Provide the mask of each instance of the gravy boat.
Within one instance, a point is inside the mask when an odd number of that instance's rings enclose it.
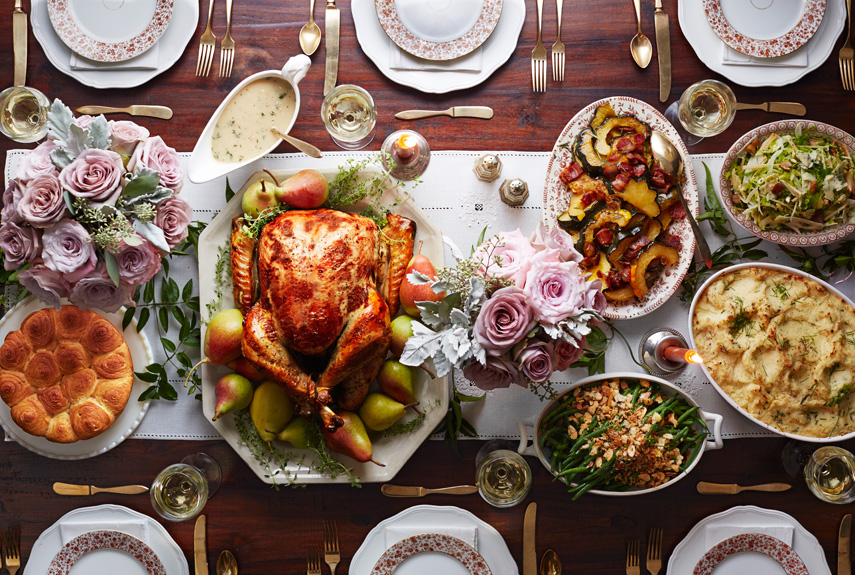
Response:
[[[301,100],[298,84],[305,76],[311,64],[311,60],[307,56],[300,54],[289,59],[282,70],[272,70],[260,72],[247,77],[232,90],[219,106],[211,118],[200,136],[192,153],[187,172],[188,179],[195,183],[202,183],[215,179],[253,162],[274,150],[281,141],[277,141],[269,148],[241,162],[220,162],[214,158],[211,148],[212,134],[224,109],[241,90],[253,81],[264,78],[284,78],[293,88],[295,95],[295,104],[294,113],[284,133],[289,133],[295,122],[300,109]]]

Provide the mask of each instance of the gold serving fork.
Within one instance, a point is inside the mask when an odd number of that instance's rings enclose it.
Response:
[[[546,65],[547,58],[545,49],[542,40],[542,22],[543,0],[537,0],[537,41],[536,45],[532,51],[532,70],[533,92],[546,92],[546,87],[547,68]]]
[[[557,6],[557,38],[551,49],[552,55],[552,73],[554,81],[564,81],[565,56],[565,47],[561,39],[561,27],[563,0],[556,0]]]
[[[226,0],[226,11],[227,25],[225,35],[221,43],[221,57],[219,73],[219,77],[227,77],[231,75],[233,64],[235,44],[230,34],[233,0]]]
[[[337,531],[337,526],[335,521],[323,521],[324,533],[324,560],[331,569],[331,575],[335,575],[336,568],[340,560],[340,556],[339,543]]]
[[[663,533],[661,528],[654,528],[650,530],[647,553],[646,566],[651,575],[658,575],[662,564],[661,560],[662,542]]]
[[[639,554],[640,544],[638,540],[630,540],[627,545],[626,575],[640,575],[640,558]]]
[[[321,575],[321,563],[320,554],[316,548],[310,548],[307,552],[307,575]]]
[[[852,15],[851,0],[846,0],[848,23],[848,28],[847,37],[845,42],[839,53],[839,63],[842,81],[844,89],[850,91],[855,90],[855,68],[853,61],[855,54],[851,43],[852,21]]]
[[[21,564],[20,557],[20,531],[16,528],[9,528],[3,531],[3,554],[7,571],[11,575],[15,575],[19,569]]]
[[[212,31],[212,19],[215,0],[210,0],[208,17],[206,27],[200,39],[200,44],[196,72],[196,76],[206,76],[209,74],[214,54],[216,38]]]

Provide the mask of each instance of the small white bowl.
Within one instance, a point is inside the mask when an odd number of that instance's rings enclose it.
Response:
[[[225,175],[258,159],[271,152],[279,145],[279,140],[268,149],[242,162],[227,163],[218,161],[213,157],[211,146],[212,133],[223,110],[234,97],[246,86],[250,83],[261,78],[282,77],[290,84],[295,93],[295,110],[290,122],[284,133],[289,133],[295,122],[299,112],[301,99],[298,84],[305,76],[312,62],[306,55],[300,54],[289,59],[282,70],[272,70],[260,72],[250,76],[237,85],[223,101],[212,116],[199,138],[191,156],[187,173],[188,178],[195,183],[203,183]]]

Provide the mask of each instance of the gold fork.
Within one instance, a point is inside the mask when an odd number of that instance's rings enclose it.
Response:
[[[662,540],[663,533],[661,528],[654,528],[650,530],[647,553],[646,566],[651,575],[658,575],[662,564],[661,560]]]
[[[3,538],[3,553],[6,567],[8,571],[9,575],[15,575],[19,569],[21,564],[19,547],[20,533],[17,528],[9,528],[4,531]]]
[[[639,552],[640,544],[638,540],[630,540],[627,545],[626,575],[640,575],[640,565]]]
[[[532,51],[532,71],[533,91],[538,92],[546,92],[546,52],[542,40],[542,22],[543,0],[537,0],[537,41],[536,45]]]
[[[340,560],[340,554],[337,530],[337,526],[335,521],[323,521],[324,533],[324,560],[331,569],[331,574],[335,575],[336,568]]]
[[[852,17],[851,0],[846,0],[848,23],[848,28],[847,37],[845,42],[839,53],[839,63],[842,81],[844,89],[850,91],[855,90],[855,70],[853,66],[853,59],[855,56],[855,50],[853,50],[851,42],[852,22]]]
[[[214,54],[216,38],[212,31],[212,19],[215,0],[210,0],[208,17],[206,27],[200,39],[200,44],[196,72],[196,76],[206,76],[209,74]]]
[[[307,552],[307,575],[321,575],[321,562],[320,555],[319,551],[315,548],[310,548]]]
[[[557,6],[557,38],[552,47],[552,73],[554,81],[564,81],[565,56],[565,47],[561,39],[561,27],[563,0],[556,0]]]
[[[227,77],[231,75],[234,56],[235,43],[230,34],[232,11],[232,6],[233,0],[226,0],[226,11],[227,25],[225,35],[221,44],[221,57],[219,73],[219,77]]]

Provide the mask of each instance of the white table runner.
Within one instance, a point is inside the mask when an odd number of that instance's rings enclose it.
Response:
[[[467,254],[485,226],[489,226],[488,234],[520,228],[526,235],[534,229],[541,217],[543,181],[551,152],[498,152],[504,165],[502,177],[489,184],[478,181],[471,170],[481,152],[433,151],[430,167],[412,193],[418,203],[446,235]],[[485,401],[463,405],[465,415],[478,431],[480,438],[519,438],[518,422],[539,413],[543,405],[532,393],[515,386],[510,389],[491,391]],[[220,437],[203,416],[200,402],[183,394],[181,381],[172,382],[179,391],[178,402],[154,401],[143,421],[132,437],[150,439],[212,439]],[[722,434],[725,438],[768,436],[774,435],[747,420],[721,398],[698,367],[690,366],[674,380],[707,411],[724,415]],[[333,168],[343,164],[347,158],[360,159],[377,154],[373,152],[340,152],[325,152],[322,160],[312,160],[301,154],[274,154],[232,173],[228,179],[236,191],[250,175],[263,167],[272,169]],[[676,294],[670,302],[643,318],[618,322],[617,327],[627,338],[636,354],[640,337],[654,326],[669,326],[686,335],[688,308]],[[195,220],[209,222],[225,204],[225,177],[212,182],[197,185],[187,181],[181,193],[193,207]],[[499,200],[498,189],[504,179],[518,177],[528,182],[530,195],[525,205],[517,208],[508,207]],[[608,371],[641,371],[630,359],[627,347],[616,337],[605,356]],[[719,172],[724,154],[693,156],[693,162],[702,198],[706,189],[702,162],[706,162],[714,176]],[[172,264],[172,276],[181,284],[198,274],[194,259],[181,257]],[[552,377],[558,390],[587,374],[582,370],[570,370]],[[774,245],[764,242],[762,248],[769,252],[771,261],[789,265],[794,263]],[[14,176],[14,169],[24,150],[8,152],[5,170],[6,183]],[[702,228],[714,251],[722,242],[703,222]],[[836,286],[850,297],[855,296],[855,282]],[[156,342],[153,321],[145,329],[152,341]],[[182,153],[185,167],[190,154]]]

